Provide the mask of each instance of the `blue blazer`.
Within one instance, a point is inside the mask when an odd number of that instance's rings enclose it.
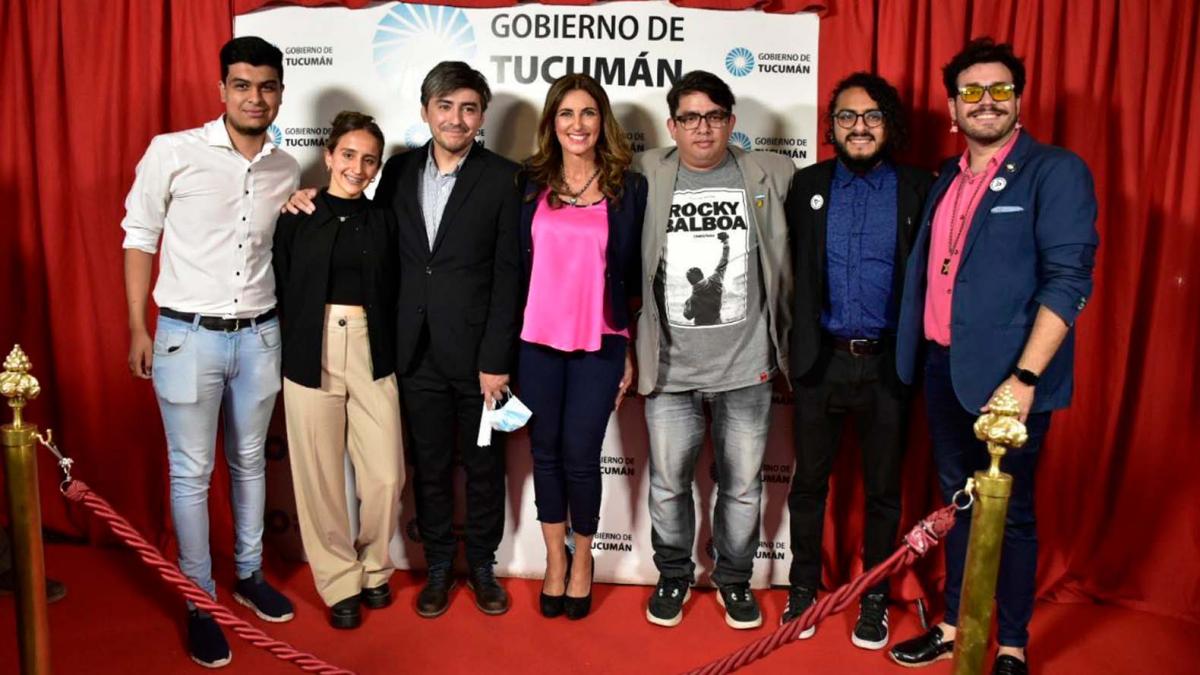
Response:
[[[976,413],[1014,369],[1031,332],[1039,306],[1047,307],[1073,328],[1041,376],[1031,412],[1049,411],[1069,406],[1073,388],[1074,322],[1091,294],[1095,251],[1099,242],[1095,225],[1097,205],[1091,173],[1080,157],[1065,149],[1038,143],[1024,130],[981,201],[968,232],[956,278],[951,311],[951,375],[955,393],[965,410]],[[915,381],[925,340],[924,317],[932,216],[959,170],[957,157],[947,160],[931,190],[907,269],[897,335],[897,373],[903,382]]]
[[[631,304],[641,297],[641,235],[647,200],[648,182],[641,173],[626,171],[624,178],[624,186],[619,203],[608,202],[608,233],[606,253],[606,289],[615,329],[623,329],[629,326],[631,319]],[[529,182],[523,190],[519,231],[523,288],[522,307],[527,299],[533,260],[532,223],[543,187]]]

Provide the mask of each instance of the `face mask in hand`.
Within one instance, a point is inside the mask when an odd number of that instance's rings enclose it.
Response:
[[[484,401],[477,441],[479,447],[490,446],[492,429],[507,432],[514,431],[524,426],[531,417],[532,413],[529,408],[513,395],[510,390],[506,389],[506,397],[503,403],[499,405],[490,411]]]

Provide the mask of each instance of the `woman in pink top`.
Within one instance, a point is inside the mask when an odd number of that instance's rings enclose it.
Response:
[[[633,155],[603,89],[591,76],[573,74],[557,79],[548,92],[538,130],[538,150],[527,162],[520,234],[525,304],[517,373],[521,397],[533,412],[530,428],[536,504],[547,548],[547,569],[540,600],[542,615],[581,619],[590,612],[593,569],[591,542],[598,526],[601,490],[600,452],[608,420],[634,379],[630,319],[640,300],[640,240],[647,193],[646,178],[629,170]],[[575,553],[569,558],[565,543],[569,513]]]

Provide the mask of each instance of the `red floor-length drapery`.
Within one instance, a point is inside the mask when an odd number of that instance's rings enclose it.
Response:
[[[1013,42],[1029,68],[1022,118],[1030,134],[1080,153],[1093,171],[1100,202],[1100,248],[1094,296],[1078,325],[1077,390],[1072,408],[1057,415],[1038,470],[1041,597],[1062,600],[1096,598],[1200,622],[1200,500],[1194,493],[1200,462],[1200,396],[1196,392],[1200,330],[1197,230],[1200,218],[1200,143],[1191,103],[1200,80],[1200,9],[1191,0],[907,0],[903,1],[679,0],[680,6],[789,12],[822,8],[819,88],[823,99],[840,76],[859,69],[875,71],[893,81],[913,107],[914,140],[904,159],[933,168],[940,158],[962,150],[950,134],[939,68],[970,36],[987,35]],[[0,350],[19,340],[31,357],[46,393],[29,408],[32,419],[56,428],[89,482],[143,530],[166,544],[170,539],[162,431],[150,386],[130,378],[124,365],[127,342],[119,225],[134,166],[153,134],[195,126],[219,114],[217,50],[230,35],[233,16],[268,4],[265,0],[141,2],[135,0],[0,2],[0,196],[10,209],[0,243]],[[831,584],[846,580],[854,568],[859,526],[846,523],[845,512],[861,513],[861,491],[853,480],[837,485],[827,546]],[[918,415],[906,476],[906,524],[933,505],[927,445]],[[56,495],[56,468],[48,461],[41,464],[44,519],[54,529],[78,535],[91,525]],[[227,490],[214,480],[214,541],[228,550]],[[494,7],[515,4],[509,0],[455,0],[441,4]],[[854,457],[842,457],[838,474],[853,477]],[[338,3],[309,1],[294,4],[364,6],[363,0]]]

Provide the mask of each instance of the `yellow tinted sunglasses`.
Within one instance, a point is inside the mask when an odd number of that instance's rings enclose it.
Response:
[[[981,101],[986,91],[995,102],[1004,102],[1013,98],[1015,90],[1015,85],[1011,83],[995,83],[987,86],[972,84],[963,86],[958,89],[958,96],[963,102],[973,104]]]

